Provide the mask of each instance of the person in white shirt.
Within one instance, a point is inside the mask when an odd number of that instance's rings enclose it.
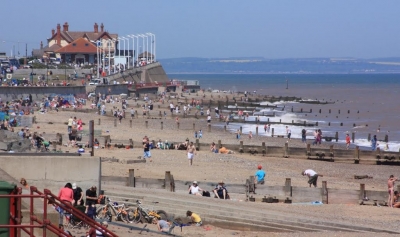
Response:
[[[318,177],[323,177],[323,175],[319,174],[317,174],[314,170],[310,169],[309,169],[302,171],[302,175],[305,176],[305,175],[309,178],[308,182],[311,188],[311,184],[312,185],[315,187],[317,187],[317,181]]]
[[[188,192],[189,190],[189,194],[195,195],[202,196],[202,194],[203,190],[198,186],[197,181],[193,181],[193,184],[190,186]]]

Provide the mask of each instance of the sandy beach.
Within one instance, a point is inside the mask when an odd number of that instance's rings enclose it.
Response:
[[[325,176],[317,181],[327,181],[329,188],[337,188],[359,190],[359,183],[364,183],[367,190],[386,190],[386,182],[389,175],[398,173],[398,168],[389,166],[363,165],[312,161],[304,159],[296,159],[277,157],[264,157],[260,155],[238,154],[215,154],[206,149],[202,149],[196,153],[192,166],[189,166],[186,152],[178,150],[163,150],[155,149],[151,150],[153,161],[144,163],[126,164],[127,159],[137,159],[144,154],[142,148],[127,149],[101,149],[95,149],[95,157],[114,157],[119,159],[120,163],[110,162],[103,162],[102,175],[127,177],[129,169],[135,169],[135,176],[150,178],[164,178],[165,171],[171,171],[175,180],[215,182],[219,180],[224,180],[226,184],[243,184],[250,175],[254,175],[258,164],[261,164],[267,173],[266,180],[266,185],[283,185],[286,177],[291,178],[293,186],[308,187],[307,179],[300,174],[302,170],[310,168]],[[88,130],[88,120],[95,120],[95,131],[101,130],[101,135],[111,135],[112,142],[128,144],[129,139],[133,140],[135,144],[141,143],[143,137],[147,136],[152,140],[158,141],[183,142],[188,138],[194,142],[193,122],[197,129],[203,129],[203,137],[200,142],[209,144],[221,140],[223,144],[240,144],[234,133],[226,132],[221,128],[214,126],[218,123],[213,117],[211,133],[207,131],[206,115],[198,119],[192,118],[183,118],[179,115],[180,128],[178,129],[175,121],[176,115],[171,116],[168,107],[169,103],[154,102],[154,110],[150,111],[150,120],[140,114],[141,108],[137,108],[137,103],[144,104],[143,100],[136,102],[128,99],[128,108],[132,106],[138,111],[139,116],[133,119],[132,129],[129,121],[130,115],[128,109],[125,119],[114,128],[114,117],[99,116],[94,109],[87,113],[80,113],[57,111],[53,110],[43,114],[35,113],[38,123],[33,126],[32,131],[43,133],[45,138],[49,140],[55,139],[55,133],[64,133],[64,144],[67,139],[67,125],[65,124],[70,116],[75,116],[85,122],[84,131]],[[189,227],[183,236],[263,236],[263,233],[240,231],[234,231],[213,227],[209,230]],[[241,139],[246,144],[253,144],[260,145],[263,141],[268,146],[283,146],[287,139],[262,136],[254,136],[251,140],[244,134]],[[288,142],[290,147],[306,147],[299,139],[292,139]],[[324,236],[357,236],[357,234],[345,233],[324,233]],[[306,236],[305,234],[272,233],[268,236]],[[352,177],[355,175],[365,175],[372,176],[372,179],[357,180]],[[121,108],[121,104],[106,104],[108,114],[111,109]],[[76,147],[57,147],[63,151],[78,152]],[[120,228],[114,227],[121,236],[131,236],[126,231]],[[369,207],[367,213],[379,213],[381,209]],[[158,115],[160,111],[167,111],[167,116],[160,119]],[[335,209],[335,205],[324,205],[328,212]],[[345,146],[336,144],[334,148],[342,148]],[[163,130],[161,130],[160,121],[163,121]],[[100,117],[102,125],[97,125]],[[148,129],[144,124],[148,120]],[[328,143],[320,146],[329,147]],[[318,236],[315,233],[307,236]],[[362,211],[360,215],[364,215],[366,211]],[[206,98],[211,95],[207,92]],[[144,236],[153,236],[151,233]],[[358,205],[353,208],[360,208]]]

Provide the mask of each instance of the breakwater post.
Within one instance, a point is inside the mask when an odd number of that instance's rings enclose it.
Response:
[[[386,133],[384,140],[386,143],[389,141],[388,136]]]
[[[161,121],[161,130],[163,130],[163,121]]]
[[[274,137],[274,128],[272,128],[271,131],[271,137]]]
[[[117,127],[117,118],[114,118],[114,127]]]
[[[177,128],[179,131],[180,126],[180,122],[177,122]]]
[[[197,130],[195,128],[195,123],[193,123],[193,131]]]
[[[102,124],[101,123],[101,119],[99,117],[98,121],[98,125]]]
[[[367,139],[369,143],[371,140],[371,134],[369,132],[368,137]]]
[[[256,128],[256,136],[258,136],[258,125]],[[226,131],[226,127],[225,125],[225,129]]]
[[[211,124],[208,124],[208,132],[211,132]]]
[[[337,143],[338,141],[338,132],[335,132],[335,139]]]
[[[145,121],[145,127],[148,128],[148,121]]]
[[[132,119],[130,119],[130,128],[132,128],[132,123],[133,123]]]
[[[327,181],[322,181],[322,187],[321,191],[322,201],[323,204],[328,204],[328,196]]]
[[[352,143],[354,143],[355,139],[355,134],[356,133],[352,132]]]

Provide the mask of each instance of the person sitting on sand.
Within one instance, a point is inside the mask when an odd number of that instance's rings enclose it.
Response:
[[[215,195],[215,198],[222,199],[229,199],[228,191],[227,190],[225,186],[224,187],[224,183],[221,179],[221,181],[219,181],[218,185],[216,185],[215,189],[213,191]]]
[[[211,152],[218,153],[218,148],[217,150],[216,145],[213,141],[212,144],[211,143],[210,148]]]
[[[189,194],[200,196],[202,196],[202,194],[203,190],[199,187],[197,181],[193,181],[193,184],[189,187],[188,192],[189,190]]]
[[[194,213],[191,211],[187,211],[186,216],[191,218],[191,223],[197,226],[201,226],[202,225],[202,221],[199,215],[195,213]]]
[[[188,143],[186,140],[185,142],[178,144],[180,145],[175,145],[175,149],[178,150],[187,150],[188,144]]]
[[[233,151],[226,148],[222,146],[221,145],[218,151],[219,153],[224,154],[234,154],[234,152]]]
[[[156,145],[156,148],[159,149],[164,149],[164,144],[163,144],[161,139],[160,138]]]
[[[393,203],[393,207],[396,208],[400,208],[400,193],[398,191],[394,191]]]

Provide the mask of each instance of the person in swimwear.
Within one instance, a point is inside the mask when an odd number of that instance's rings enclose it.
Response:
[[[389,193],[388,201],[388,205],[389,207],[393,207],[394,197],[394,182],[398,180],[398,178],[396,177],[393,176],[395,175],[390,175],[389,179],[388,180],[388,195]]]

